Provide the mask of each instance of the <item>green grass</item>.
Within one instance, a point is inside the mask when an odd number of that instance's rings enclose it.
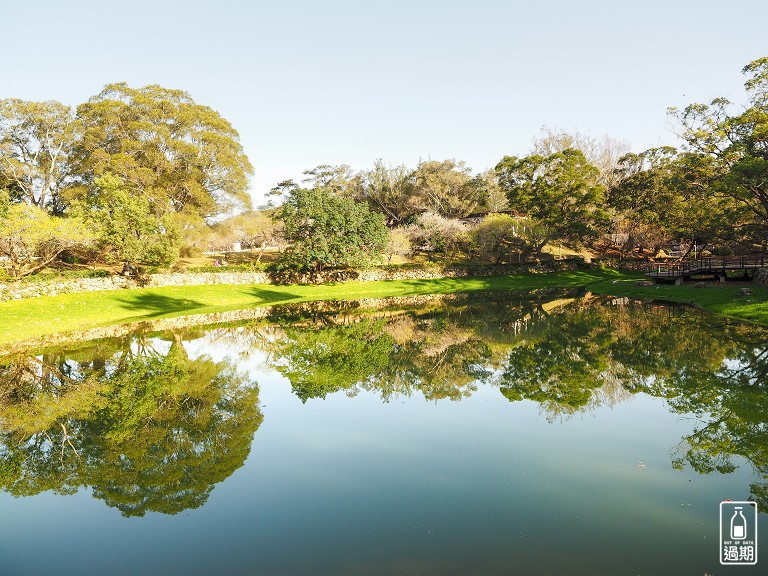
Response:
[[[609,270],[595,269],[542,274],[530,274],[509,276],[361,282],[315,285],[202,285],[69,294],[0,303],[0,345],[36,338],[56,333],[73,332],[91,328],[177,316],[226,311],[275,304],[313,301],[459,293],[486,290],[522,290],[553,287],[584,287],[596,293],[661,299],[695,304],[725,315],[768,324],[768,289],[756,287],[751,302],[737,294],[739,289],[725,286],[697,289],[687,286],[638,287],[632,282],[640,276]]]
[[[637,286],[633,283],[638,277],[628,277],[614,282],[606,280],[598,281],[587,287],[595,293],[683,303],[694,305],[728,317],[768,325],[768,287],[750,286],[753,294],[747,297],[741,296],[739,292],[740,287],[726,284],[710,284],[703,288],[694,288],[692,284],[674,285]]]

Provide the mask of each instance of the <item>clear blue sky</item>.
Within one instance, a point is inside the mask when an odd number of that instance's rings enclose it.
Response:
[[[128,2],[77,0],[3,1],[0,6],[4,63],[0,78],[0,98],[54,99],[74,106],[100,91],[105,83],[124,81],[135,87],[154,84],[187,90],[198,103],[209,105],[233,123],[256,170],[252,185],[256,201],[279,180],[300,177],[303,170],[321,164],[350,164],[356,171],[369,167],[376,158],[414,166],[420,158],[465,160],[476,172],[493,166],[506,154],[524,155],[542,125],[624,140],[637,151],[660,144],[675,144],[665,109],[722,96],[744,102],[742,66],[768,53],[768,2],[761,0],[544,1],[358,0],[195,1],[135,0]]]

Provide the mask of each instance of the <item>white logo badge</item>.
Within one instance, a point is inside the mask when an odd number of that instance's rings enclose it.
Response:
[[[757,502],[744,502],[722,501],[720,505],[720,563],[724,565],[752,565],[757,564]]]

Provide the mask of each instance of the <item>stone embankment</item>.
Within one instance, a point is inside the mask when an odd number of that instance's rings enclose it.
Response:
[[[33,284],[0,284],[0,302],[6,301],[77,292],[88,292],[142,288],[220,284],[239,285],[289,283],[312,284],[346,281],[361,281],[427,279],[478,276],[488,276],[566,270],[575,268],[578,264],[571,262],[559,262],[540,266],[487,266],[467,268],[377,268],[362,270],[333,270],[316,273],[285,275],[276,277],[267,272],[214,272],[153,274],[143,282],[117,275],[104,278],[63,279]]]

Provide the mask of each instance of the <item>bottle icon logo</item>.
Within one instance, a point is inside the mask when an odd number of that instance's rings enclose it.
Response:
[[[720,503],[720,564],[725,565],[753,565],[757,563],[758,549],[758,516],[757,503],[752,501],[739,501],[725,500]]]
[[[742,507],[735,507],[733,515],[730,522],[730,534],[732,539],[737,540],[742,540],[747,538],[747,522],[742,513]]]

